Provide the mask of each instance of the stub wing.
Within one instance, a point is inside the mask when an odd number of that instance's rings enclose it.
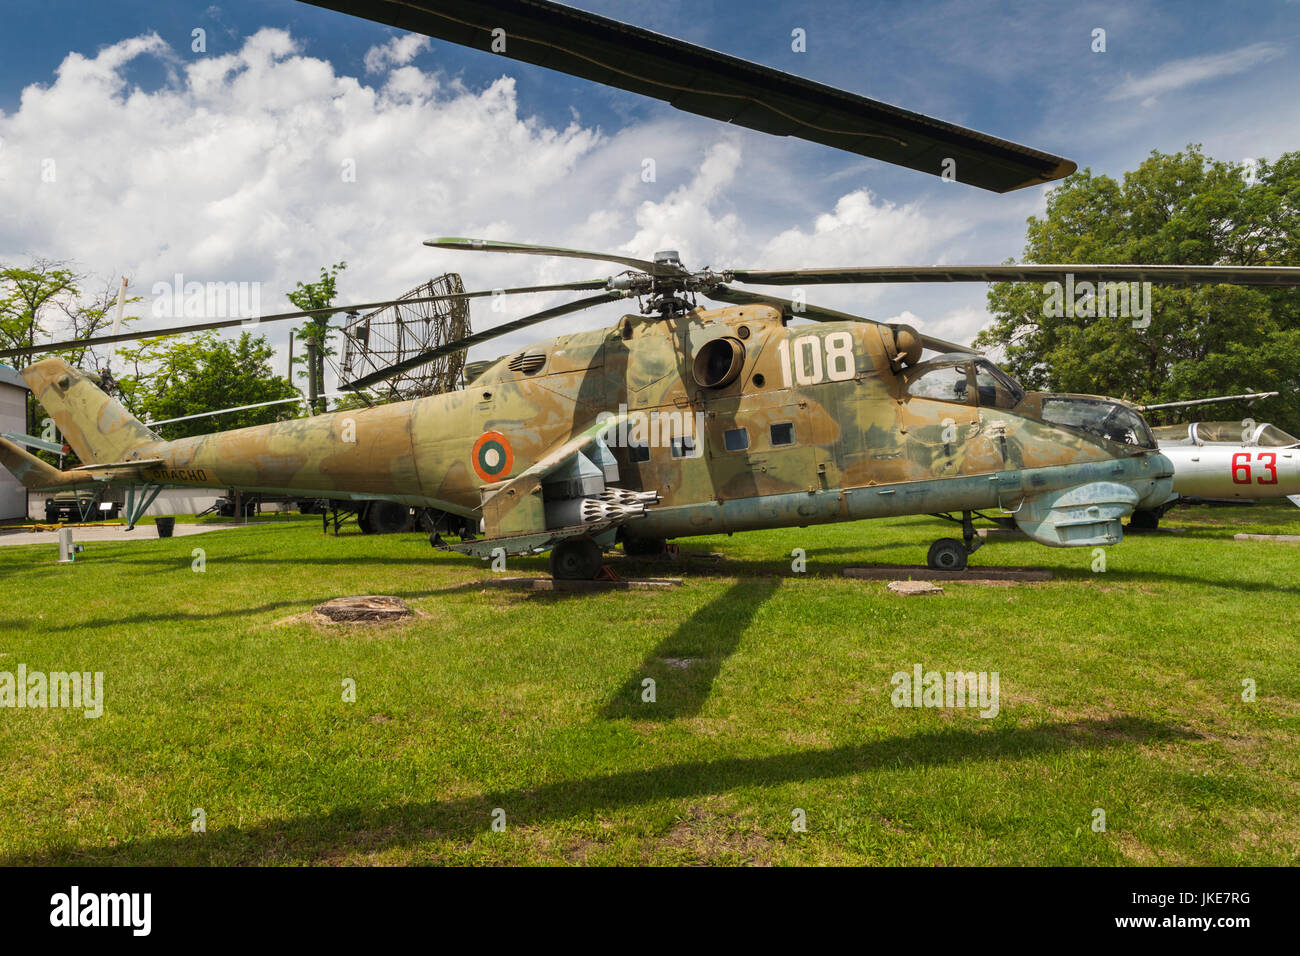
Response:
[[[561,468],[590,445],[598,441],[602,435],[619,424],[619,418],[613,417],[599,421],[555,444],[535,463],[498,489],[494,489],[482,507],[486,513],[487,503],[503,495],[510,498],[527,493],[532,489],[540,486],[542,479]]]
[[[452,549],[483,556],[500,547],[510,554],[533,553],[547,549],[565,538],[586,535],[613,544],[613,530],[631,520],[644,516],[648,507],[658,502],[658,491],[634,491],[613,486],[619,479],[617,464],[604,438],[609,430],[618,426],[621,418],[607,416],[558,441],[531,466],[499,486],[485,485],[481,507],[485,539],[448,546]]]
[[[149,470],[165,463],[163,458],[156,458],[108,463],[97,463],[79,466],[69,470],[63,474],[89,474],[97,481],[129,481],[143,483],[151,481],[145,473]]]

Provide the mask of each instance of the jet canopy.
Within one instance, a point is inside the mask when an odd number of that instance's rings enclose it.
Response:
[[[1196,422],[1189,424],[1162,426],[1154,430],[1161,444],[1174,445],[1248,445],[1264,447],[1294,447],[1300,444],[1300,440],[1274,425],[1267,423],[1258,424],[1248,419],[1242,421]]]

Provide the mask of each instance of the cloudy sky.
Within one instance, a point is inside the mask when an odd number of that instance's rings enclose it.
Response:
[[[443,271],[460,271],[469,289],[522,285],[607,274],[598,263],[436,252],[420,242],[437,234],[509,239],[648,256],[659,248],[679,248],[687,265],[750,268],[997,262],[1022,251],[1025,218],[1044,209],[1043,186],[1001,196],[810,144],[732,128],[652,101],[478,51],[416,37],[292,0],[46,1],[7,9],[0,70],[0,263],[20,264],[34,255],[69,261],[105,279],[126,274],[136,295],[181,272],[186,280],[261,282],[263,314],[290,308],[282,293],[327,263],[347,259],[340,301],[369,301],[396,295]],[[1155,149],[1171,152],[1195,141],[1218,159],[1270,158],[1300,147],[1300,2],[946,2],[872,3],[859,0],[579,0],[577,6],[1045,150],[1118,177]],[[984,286],[819,289],[813,301],[882,319],[904,317],[936,335],[968,341],[986,321]],[[471,358],[485,358],[559,330],[610,324],[623,309],[610,305],[479,348]],[[475,306],[479,329],[558,302],[564,297],[516,297],[503,314]],[[793,29],[806,31],[807,52],[790,49]],[[288,328],[266,326],[272,341],[283,350]],[[1096,28],[1106,30],[1106,52],[1091,50]],[[645,159],[655,160],[656,181],[641,178]]]

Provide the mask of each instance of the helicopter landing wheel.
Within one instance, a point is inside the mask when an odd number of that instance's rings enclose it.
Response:
[[[927,556],[927,564],[930,569],[942,571],[961,571],[967,569],[968,551],[966,545],[960,540],[952,538],[940,538],[930,546]]]
[[[602,549],[590,538],[586,536],[562,540],[552,549],[550,557],[550,567],[553,578],[560,580],[593,580],[600,569],[602,561]]]
[[[374,501],[358,513],[358,524],[364,534],[388,534],[405,532],[411,528],[413,521],[408,506],[389,501]]]

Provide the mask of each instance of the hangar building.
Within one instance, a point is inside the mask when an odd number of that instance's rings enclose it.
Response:
[[[0,433],[12,433],[23,434],[27,431],[26,410],[27,386],[15,369],[0,363]],[[26,489],[4,468],[0,466],[0,520],[25,519],[28,511]]]

